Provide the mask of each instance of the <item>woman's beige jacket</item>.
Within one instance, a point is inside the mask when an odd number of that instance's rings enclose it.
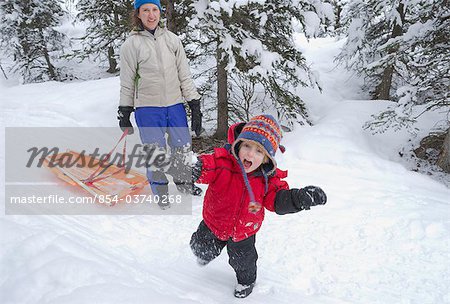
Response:
[[[132,31],[130,37],[129,36],[121,47],[120,56],[120,105],[137,107],[150,106],[166,107],[183,102],[183,96],[186,101],[200,98],[191,76],[189,65],[183,46],[179,37],[166,29],[158,27],[153,35],[147,31]]]

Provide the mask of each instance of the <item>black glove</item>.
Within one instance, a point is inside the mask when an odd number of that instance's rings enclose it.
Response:
[[[325,193],[321,188],[313,186],[308,186],[301,189],[290,189],[293,200],[294,205],[300,210],[309,210],[311,206],[324,205],[327,201],[327,197]]]
[[[191,112],[191,130],[194,131],[197,136],[201,135],[202,129],[202,115],[200,105],[200,99],[195,99],[187,102],[190,108]]]
[[[130,106],[119,106],[118,109],[118,114],[117,119],[119,119],[119,125],[122,131],[124,131],[128,128],[128,134],[130,135],[134,133],[133,125],[131,124],[130,117],[131,114],[134,110],[134,108]]]

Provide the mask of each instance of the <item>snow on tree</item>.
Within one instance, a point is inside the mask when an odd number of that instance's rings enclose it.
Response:
[[[343,35],[346,30],[348,27],[350,20],[344,17],[348,14],[347,10],[349,6],[348,3],[352,1],[350,0],[331,0],[331,5],[332,5],[335,18],[334,21],[334,30],[335,34],[339,35]]]
[[[100,60],[100,62],[108,61],[109,67],[107,71],[111,73],[117,72],[119,51],[120,46],[125,40],[131,28],[130,21],[130,14],[133,10],[133,0],[80,0],[77,4],[78,14],[76,19],[88,23],[85,36],[81,38],[82,40],[83,49],[74,51],[76,56],[83,59],[89,57]]]
[[[22,77],[22,81],[26,83],[31,82],[40,82],[50,80],[60,80],[61,72],[54,65],[54,61],[63,50],[63,48],[68,42],[65,35],[59,32],[56,27],[60,25],[65,13],[59,0],[4,0],[0,2],[0,22],[2,26],[0,29],[0,45],[6,56],[8,56],[14,61],[10,72],[17,73]]]
[[[365,78],[366,90],[370,92],[373,99],[394,100],[396,104],[385,111],[376,115],[366,124],[367,128],[382,132],[389,128],[407,128],[414,131],[414,123],[419,116],[428,111],[439,108],[445,111],[449,111],[450,100],[448,96],[450,62],[448,61],[450,17],[450,12],[445,0],[367,0],[363,1],[359,0],[349,3],[347,18],[351,19],[347,41],[336,59]],[[448,120],[442,127],[446,129],[448,125]]]
[[[191,60],[194,64],[203,66],[212,62],[204,74],[207,74],[205,85],[202,89],[204,94],[217,92],[217,111],[218,127],[216,133],[216,137],[225,137],[228,126],[229,114],[238,119],[249,113],[229,113],[229,108],[238,111],[239,106],[230,107],[230,95],[235,94],[234,98],[244,98],[244,92],[239,89],[239,85],[231,85],[238,80],[244,88],[255,88],[261,98],[270,99],[270,104],[274,105],[279,119],[288,123],[295,120],[307,121],[307,112],[301,98],[294,93],[297,86],[309,86],[317,84],[302,54],[296,47],[292,37],[295,23],[300,23],[304,32],[310,36],[316,35],[320,29],[321,20],[332,19],[332,7],[317,0],[300,0],[296,1],[280,0],[253,1],[249,0],[212,1],[203,0],[188,0],[177,4],[174,9],[190,14],[181,16],[180,22],[185,26],[177,26],[178,30],[183,32]],[[216,89],[211,88],[215,83]]]

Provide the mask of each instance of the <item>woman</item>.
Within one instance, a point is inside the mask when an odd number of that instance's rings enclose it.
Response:
[[[183,157],[190,147],[191,139],[188,128],[186,112],[183,103],[183,98],[188,101],[192,114],[192,128],[198,136],[201,131],[200,96],[197,91],[191,76],[188,61],[183,47],[180,38],[166,29],[159,26],[161,11],[160,0],[136,0],[134,6],[133,22],[136,28],[127,39],[121,47],[120,80],[121,87],[120,94],[120,104],[118,112],[119,125],[124,132],[127,128],[130,135],[133,131],[133,127],[130,121],[130,114],[135,110],[135,117],[142,142],[150,149],[156,148],[168,151],[166,137],[168,133],[168,143],[171,152],[173,165],[168,173],[172,175],[179,191],[196,195],[200,195],[201,189],[192,184],[189,174],[183,174],[183,170],[176,165],[183,165]],[[162,170],[147,168],[147,177],[149,181],[154,195],[158,195],[160,199],[159,205],[164,209],[170,206],[167,202],[168,188],[168,181],[166,175]]]

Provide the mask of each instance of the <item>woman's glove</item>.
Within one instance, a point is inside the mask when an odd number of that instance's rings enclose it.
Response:
[[[200,105],[200,99],[195,99],[187,102],[190,108],[191,112],[191,130],[195,132],[196,136],[200,135],[202,131],[202,115]]]
[[[118,114],[117,118],[119,121],[119,125],[122,131],[124,131],[128,129],[128,134],[130,135],[134,133],[133,125],[132,124],[130,120],[130,116],[133,111],[134,111],[134,107],[128,106],[119,106],[118,109]]]

